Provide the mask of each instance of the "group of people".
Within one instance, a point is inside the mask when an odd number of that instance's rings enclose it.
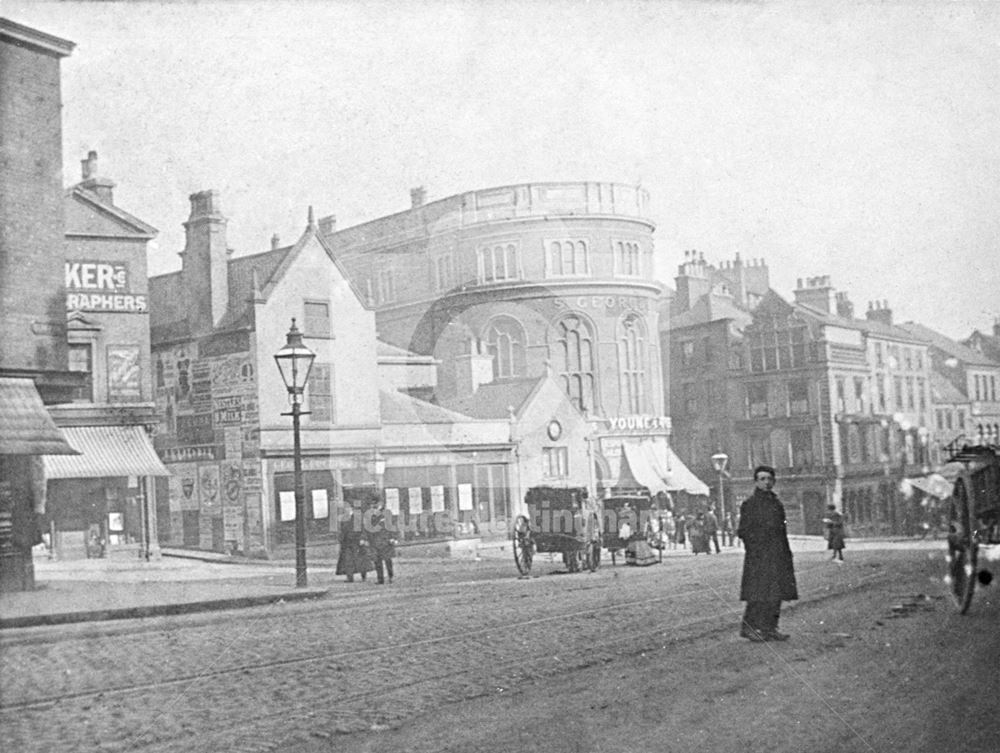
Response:
[[[785,641],[790,636],[778,630],[781,602],[796,600],[798,595],[792,555],[788,539],[784,507],[773,491],[776,475],[774,468],[762,464],[754,470],[755,492],[742,503],[734,525],[727,524],[722,528],[724,536],[733,531],[742,543],[745,553],[739,598],[746,604],[739,635],[754,642]],[[393,562],[396,541],[384,500],[373,498],[360,516],[349,506],[340,520],[340,552],[335,572],[353,582],[358,573],[364,581],[369,571],[374,569],[378,584],[391,583],[394,575]],[[718,519],[712,509],[688,518],[673,515],[669,510],[658,516],[660,534],[673,546],[684,545],[685,537],[690,537],[692,552],[711,552],[711,544],[720,553]],[[845,543],[844,518],[832,504],[823,521],[826,527],[828,547],[835,561],[842,562]]]
[[[735,542],[736,522],[732,514],[728,512],[721,523],[713,508],[690,515],[676,515],[668,509],[659,515],[657,534],[662,546],[673,549],[690,547],[692,553],[711,553],[713,548],[716,553],[721,552],[721,546],[734,546]]]
[[[339,522],[339,552],[336,570],[336,575],[345,575],[348,582],[354,582],[356,574],[366,581],[369,570],[374,570],[377,584],[392,583],[394,575],[393,562],[396,544],[389,514],[382,499],[372,499],[362,510],[356,511],[350,506],[346,506]]]

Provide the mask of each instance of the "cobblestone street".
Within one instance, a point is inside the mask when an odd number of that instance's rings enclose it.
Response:
[[[736,593],[741,557],[733,552],[711,557],[676,557],[649,568],[603,567],[593,574],[563,575],[561,564],[538,561],[531,580],[517,579],[507,561],[454,563],[444,577],[422,578],[417,564],[389,588],[363,583],[319,601],[191,616],[8,631],[1,637],[3,678],[2,726],[13,749],[21,751],[113,751],[268,750],[328,738],[344,747],[354,733],[394,729],[430,710],[457,709],[467,700],[515,693],[529,683],[586,668],[612,667],[621,660],[692,638],[729,642],[742,607]],[[906,555],[884,553],[866,564],[837,569],[816,551],[798,555],[802,599],[791,614],[810,604],[862,590],[885,588],[895,576],[883,563]]]

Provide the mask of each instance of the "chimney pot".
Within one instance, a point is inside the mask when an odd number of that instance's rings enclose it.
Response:
[[[424,186],[418,186],[410,190],[411,204],[411,208],[416,208],[421,206],[425,203],[426,197],[426,190]]]
[[[320,234],[326,236],[333,235],[336,231],[336,215],[330,215],[319,219],[318,225]]]
[[[276,249],[280,247],[280,236],[276,233],[274,233],[271,238],[271,248],[272,250]]]

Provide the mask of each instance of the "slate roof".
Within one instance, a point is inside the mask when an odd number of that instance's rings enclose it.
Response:
[[[471,417],[425,401],[397,391],[380,390],[380,406],[382,423],[387,424],[415,423],[426,424],[448,424],[468,422]]]
[[[689,326],[693,326],[723,319],[730,319],[735,321],[741,326],[750,322],[752,318],[751,313],[743,309],[729,297],[707,294],[698,298],[693,306],[686,311],[670,319],[670,330],[678,329]]]
[[[913,322],[907,322],[899,325],[915,336],[930,343],[936,348],[966,364],[977,366],[991,366],[1000,368],[1000,364],[963,344],[956,341],[923,325]]]
[[[139,238],[152,239],[160,232],[154,227],[137,218],[114,204],[103,201],[99,195],[78,184],[71,187],[65,191],[65,197],[81,201],[89,205],[100,213],[110,217],[128,234]],[[66,233],[72,236],[75,232],[73,227],[67,227]]]
[[[522,377],[502,379],[479,386],[473,394],[467,397],[443,401],[442,406],[454,411],[476,418],[487,419],[501,419],[510,417],[510,407],[517,414],[529,400],[538,386],[547,377]]]

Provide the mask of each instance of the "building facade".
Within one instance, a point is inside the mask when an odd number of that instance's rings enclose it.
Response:
[[[78,455],[45,457],[48,500],[44,524],[52,554],[59,557],[158,557],[155,509],[155,478],[168,475],[153,448],[151,437],[157,423],[152,385],[148,295],[147,248],[158,231],[114,203],[114,181],[99,174],[97,153],[92,151],[82,161],[82,180],[65,191],[64,304],[69,368],[84,380],[69,399],[49,409]]]
[[[155,395],[161,418],[155,446],[173,475],[161,485],[157,508],[161,544],[271,557],[294,541],[293,448],[287,394],[273,360],[294,318],[307,346],[317,354],[306,391],[301,439],[309,541],[314,544],[335,542],[341,511],[381,493],[400,523],[403,541],[457,540],[507,530],[515,481],[515,448],[510,417],[477,419],[418,398],[436,386],[437,361],[376,339],[375,315],[310,217],[303,235],[290,247],[274,239],[270,251],[235,257],[225,241],[226,220],[216,191],[193,194],[181,271],[150,280]]]
[[[646,191],[633,186],[585,182],[525,184],[474,191],[427,203],[422,188],[411,191],[411,209],[339,231],[332,216],[319,220],[320,231],[359,288],[373,301],[380,337],[412,352],[434,357],[441,363],[435,398],[443,404],[467,397],[470,382],[466,377],[470,357],[489,356],[491,380],[538,378],[551,371],[575,409],[586,415],[591,424],[593,472],[597,488],[610,488],[619,473],[622,443],[653,442],[667,466],[670,419],[665,415],[658,334],[658,308],[663,289],[653,278],[653,224],[648,218]]]
[[[38,516],[45,511],[45,487],[42,455],[73,452],[44,406],[70,398],[81,380],[68,369],[63,264],[64,221],[62,199],[61,60],[71,53],[74,43],[0,18],[0,165],[0,316],[3,332],[0,342],[0,590],[24,590],[34,587],[32,547],[42,540]]]

